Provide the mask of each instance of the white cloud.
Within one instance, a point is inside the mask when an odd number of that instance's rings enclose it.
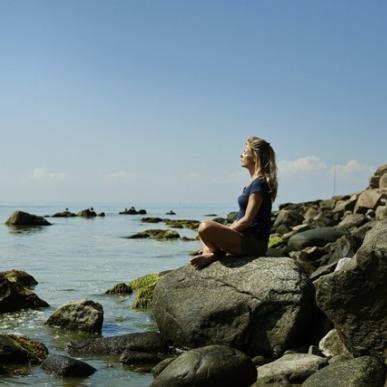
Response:
[[[49,171],[45,168],[42,168],[38,167],[40,168],[35,168],[32,172],[31,177],[33,180],[41,182],[54,181],[60,181],[65,179],[68,178],[68,174],[63,172],[53,172]]]
[[[318,171],[323,171],[327,169],[327,164],[318,157],[313,155],[309,156],[301,157],[295,160],[287,161],[278,161],[278,170],[280,175],[285,177],[289,177],[297,175],[303,175]]]
[[[330,173],[332,174],[336,171],[336,177],[345,179],[350,180],[364,180],[364,176],[368,177],[372,175],[377,168],[369,165],[363,164],[356,160],[349,160],[345,165],[337,164],[330,168]]]
[[[132,173],[125,171],[117,171],[104,176],[104,180],[105,179],[111,182],[125,182],[136,181],[144,179],[145,175],[137,173]]]

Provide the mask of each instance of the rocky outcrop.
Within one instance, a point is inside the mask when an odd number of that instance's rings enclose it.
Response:
[[[119,213],[119,214],[128,215],[136,215],[140,214],[143,215],[147,214],[147,211],[145,209],[141,209],[137,211],[133,206],[128,209],[126,207],[125,210],[120,212]]]
[[[387,222],[379,222],[367,234],[362,245],[350,263],[345,265],[343,269],[322,277],[317,282],[317,302],[320,307],[334,324],[341,339],[350,352],[358,356],[368,354],[382,358],[387,358],[387,305],[385,301],[387,297]]]
[[[346,355],[344,356],[350,355],[350,353],[343,343],[336,329],[332,329],[320,340],[319,345],[319,349],[323,355],[328,357],[339,356]]]
[[[153,312],[162,336],[168,342],[175,346],[197,347],[212,344],[226,344],[250,354],[269,354],[278,356],[287,348],[296,343],[300,335],[310,324],[314,308],[313,287],[305,275],[291,258],[264,258],[256,259],[227,257],[200,271],[194,269],[191,264],[171,272],[161,278],[154,291],[153,300]]]
[[[160,372],[151,385],[151,387],[181,387],[200,386],[223,387],[249,387],[256,379],[257,372],[255,367],[250,358],[238,350],[222,345],[213,345],[191,350],[184,353],[171,362]]]
[[[318,371],[308,378],[302,385],[304,387],[325,387],[329,386],[352,387],[383,387],[385,379],[385,370],[383,365],[375,358],[366,356],[363,356],[358,358],[330,365]]]
[[[21,283],[33,283],[33,277],[24,272],[27,275],[21,275],[21,272],[15,271],[13,274],[12,271],[0,273],[0,313],[12,312],[24,309],[36,309],[49,306],[48,303],[41,299],[31,290],[21,285]]]
[[[75,330],[94,333],[98,333],[101,332],[103,320],[103,309],[102,305],[90,300],[78,300],[80,301],[69,302],[58,309],[50,316],[46,322],[46,324],[52,326],[70,330]]]
[[[176,232],[172,230],[155,229],[151,229],[136,233],[127,237],[130,239],[139,239],[148,238],[157,240],[161,241],[162,240],[172,240],[179,239],[180,235]]]
[[[30,339],[24,336],[8,335],[0,334],[0,364],[35,364],[46,358],[48,354],[48,350],[43,344],[36,341]]]
[[[67,209],[65,210],[64,211],[53,214],[52,217],[65,217],[63,218],[71,217],[75,217],[78,215],[76,214],[71,212]]]
[[[86,377],[91,375],[97,370],[85,362],[66,356],[60,355],[49,355],[42,363],[42,368],[47,372],[54,375],[62,377]]]
[[[167,353],[168,348],[158,332],[145,332],[143,333],[134,333],[118,336],[100,338],[96,339],[70,343],[67,347],[68,353],[75,355],[97,355],[101,356],[110,355],[121,355],[126,351],[140,352],[153,354],[162,353]]]
[[[79,217],[88,218],[92,218],[97,216],[97,213],[92,209],[84,209],[77,213],[78,218]]]
[[[51,225],[51,223],[49,222],[43,217],[31,214],[21,211],[16,211],[6,220],[5,224],[9,226],[22,226],[26,227],[35,226],[42,226]]]
[[[38,283],[34,277],[25,271],[13,269],[6,271],[0,272],[0,278],[4,278],[8,280],[10,282],[17,283],[24,287],[29,288],[34,288]]]

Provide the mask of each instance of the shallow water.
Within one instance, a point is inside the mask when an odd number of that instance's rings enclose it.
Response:
[[[0,206],[0,270],[21,269],[33,275],[39,283],[35,289],[38,296],[49,303],[51,307],[40,310],[19,312],[0,315],[0,332],[21,334],[45,343],[51,353],[65,354],[65,346],[69,341],[79,339],[77,335],[46,327],[44,323],[53,311],[68,301],[84,298],[91,299],[102,304],[104,309],[103,337],[128,333],[158,330],[150,311],[136,311],[130,308],[133,296],[105,296],[104,292],[118,282],[125,282],[145,274],[179,267],[188,261],[190,252],[199,248],[199,241],[165,241],[161,242],[143,239],[128,239],[124,237],[142,230],[153,228],[166,228],[165,223],[149,224],[140,222],[143,215],[118,215],[128,204],[113,203],[107,204],[92,203],[96,212],[105,212],[106,216],[92,219],[74,218],[47,218],[54,225],[30,229],[16,230],[2,224],[14,210],[20,210],[39,215],[55,214],[67,207],[73,212],[89,207],[89,204],[76,203],[71,207],[68,203],[58,204],[26,204],[22,205],[6,204]],[[151,375],[123,365],[110,359],[82,358],[98,370],[89,378],[81,380],[60,379],[46,374],[40,367],[33,367],[30,373],[24,376],[0,377],[0,384],[10,385],[61,386],[148,386],[153,379]],[[177,219],[204,219],[206,214],[213,213],[223,216],[235,209],[231,206],[195,205],[178,206],[149,204],[141,207],[147,209],[149,216]],[[188,229],[176,229],[182,235],[193,237],[197,233]],[[164,215],[171,208],[176,212],[176,216]]]

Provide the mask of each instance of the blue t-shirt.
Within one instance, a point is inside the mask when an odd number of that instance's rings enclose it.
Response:
[[[244,187],[242,194],[238,198],[239,210],[237,218],[238,220],[242,218],[245,214],[248,202],[249,194],[257,192],[262,192],[262,203],[258,212],[251,225],[246,229],[241,232],[244,233],[248,231],[252,231],[256,233],[257,238],[265,240],[268,240],[269,238],[271,227],[271,213],[272,207],[271,194],[268,186],[264,178],[260,177],[256,177],[248,186]]]

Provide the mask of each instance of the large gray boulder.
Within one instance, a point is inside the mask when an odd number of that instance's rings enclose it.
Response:
[[[363,356],[358,358],[330,365],[318,371],[308,378],[302,385],[304,387],[325,387],[329,386],[342,387],[383,387],[385,378],[385,370],[383,365],[375,358],[367,356]]]
[[[288,251],[298,251],[303,249],[309,246],[323,246],[331,242],[335,241],[343,235],[343,232],[335,227],[321,227],[301,232],[294,235],[288,240]]]
[[[313,286],[304,273],[291,258],[258,258],[260,259],[226,257],[201,270],[196,270],[190,264],[164,275],[156,286],[153,297],[153,312],[162,336],[168,342],[175,346],[199,347],[211,344],[223,344],[232,346],[252,355],[259,354],[266,354],[278,356],[286,349],[295,344],[305,329],[309,329],[314,303],[314,291]]]
[[[58,327],[70,330],[76,330],[95,333],[99,333],[102,329],[103,317],[103,309],[102,305],[93,301],[82,299],[82,300],[70,302],[62,306],[51,315],[46,322],[47,325]]]
[[[367,233],[362,245],[350,262],[341,270],[322,277],[316,282],[317,288],[316,298],[319,306],[334,324],[340,337],[347,348],[356,356],[368,354],[382,358],[387,358],[387,286],[387,222],[379,222]]]
[[[31,214],[21,211],[16,211],[6,220],[5,224],[9,226],[38,226],[51,225],[51,223],[49,222],[43,217]]]
[[[169,363],[155,379],[150,387],[205,387],[209,386],[214,387],[248,387],[256,380],[257,370],[250,358],[240,351],[223,345],[213,345],[191,350],[182,354],[177,358]]]

